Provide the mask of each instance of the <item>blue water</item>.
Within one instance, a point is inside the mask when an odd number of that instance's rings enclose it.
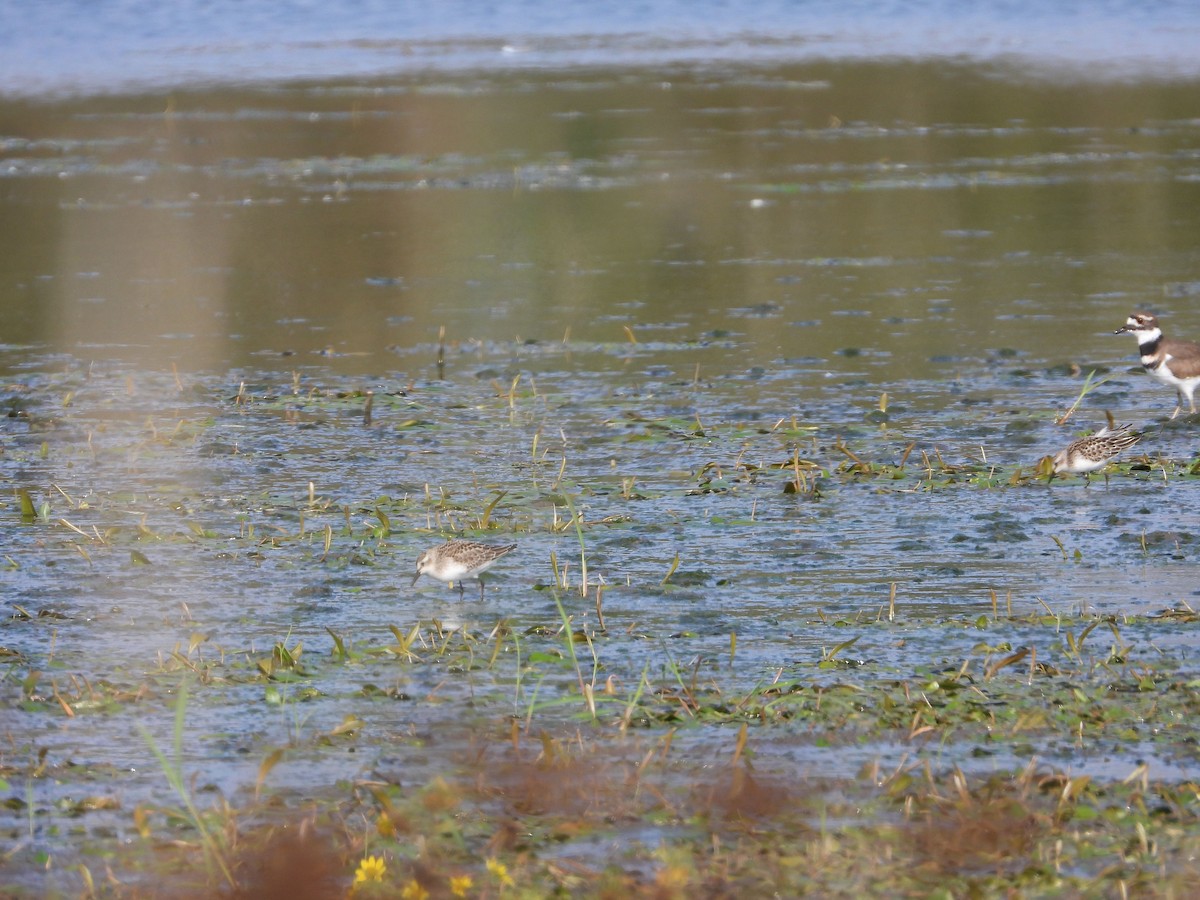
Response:
[[[554,0],[395,2],[376,0],[241,2],[234,0],[177,0],[173,2],[56,0],[34,4],[0,0],[0,92],[20,96],[114,92],[220,83],[248,83],[472,69],[748,62],[774,63],[818,59],[893,57],[945,57],[1016,62],[1056,76],[1067,70],[1084,77],[1190,77],[1200,71],[1200,4],[1192,0],[1012,0],[992,2],[889,0],[756,0],[666,0],[662,2]]]

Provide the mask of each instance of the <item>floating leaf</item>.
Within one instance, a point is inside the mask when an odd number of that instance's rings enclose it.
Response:
[[[349,657],[343,640],[340,636],[327,626],[325,626],[325,630],[329,633],[334,643],[334,648],[333,655],[334,659],[340,662],[343,662]]]
[[[673,561],[668,571],[660,583],[660,586],[665,586],[677,570],[680,563],[680,556],[677,551],[674,557]]]
[[[1029,654],[1030,650],[1026,647],[1019,650],[989,665],[985,669],[985,677],[990,678],[994,677],[1000,670],[1008,666],[1024,660]]]
[[[854,645],[861,636],[859,635],[838,644],[824,656],[824,662],[832,662],[842,651]]]
[[[362,729],[366,725],[365,721],[351,713],[346,715],[341,723],[329,732],[329,736],[336,736],[353,733]]]

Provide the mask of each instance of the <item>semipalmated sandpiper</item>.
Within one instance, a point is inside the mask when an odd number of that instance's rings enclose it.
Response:
[[[416,560],[416,573],[412,582],[414,586],[422,575],[428,575],[446,583],[457,582],[461,596],[465,593],[464,580],[472,577],[479,581],[481,601],[484,595],[484,584],[480,576],[503,556],[515,548],[516,544],[494,545],[472,541],[455,539],[441,545],[422,552]]]

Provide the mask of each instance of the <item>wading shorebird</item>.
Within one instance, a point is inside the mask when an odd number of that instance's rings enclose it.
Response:
[[[1184,399],[1188,402],[1191,414],[1195,414],[1197,410],[1193,395],[1200,382],[1200,344],[1190,341],[1172,339],[1165,337],[1156,317],[1149,313],[1133,312],[1125,324],[1113,334],[1130,333],[1137,337],[1142,365],[1149,374],[1160,381],[1175,388],[1177,393],[1177,405],[1171,416],[1172,420],[1180,413]]]
[[[428,575],[446,583],[457,582],[461,597],[465,594],[464,579],[473,578],[479,581],[481,601],[484,596],[484,584],[480,576],[503,556],[515,548],[516,544],[502,545],[492,545],[472,541],[455,539],[420,553],[416,561],[416,573],[412,582],[413,587],[422,575]]]
[[[1137,443],[1141,438],[1141,434],[1129,431],[1129,425],[1112,428],[1106,425],[1092,435],[1075,440],[1054,456],[1052,473],[1050,479],[1061,473],[1083,474],[1086,482],[1090,483],[1090,473],[1102,468],[1123,451]]]

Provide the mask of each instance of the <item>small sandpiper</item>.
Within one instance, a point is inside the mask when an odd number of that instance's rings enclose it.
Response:
[[[1200,344],[1190,341],[1170,339],[1165,337],[1156,317],[1150,313],[1134,312],[1129,317],[1125,325],[1113,334],[1132,333],[1137,337],[1142,364],[1149,374],[1160,381],[1175,388],[1177,392],[1177,405],[1171,416],[1172,420],[1180,413],[1184,399],[1188,401],[1191,414],[1196,414],[1197,410],[1193,395],[1200,382]]]
[[[421,553],[416,560],[416,573],[412,582],[414,586],[422,575],[428,575],[446,583],[457,582],[461,597],[465,594],[464,580],[472,577],[479,581],[481,601],[484,596],[484,584],[480,576],[503,556],[515,548],[517,544],[493,545],[472,541],[455,539]]]
[[[1106,425],[1094,434],[1075,440],[1054,456],[1051,477],[1064,472],[1084,475],[1086,481],[1090,482],[1090,473],[1100,469],[1122,452],[1137,443],[1141,438],[1141,434],[1129,431],[1129,424],[1113,428]]]

